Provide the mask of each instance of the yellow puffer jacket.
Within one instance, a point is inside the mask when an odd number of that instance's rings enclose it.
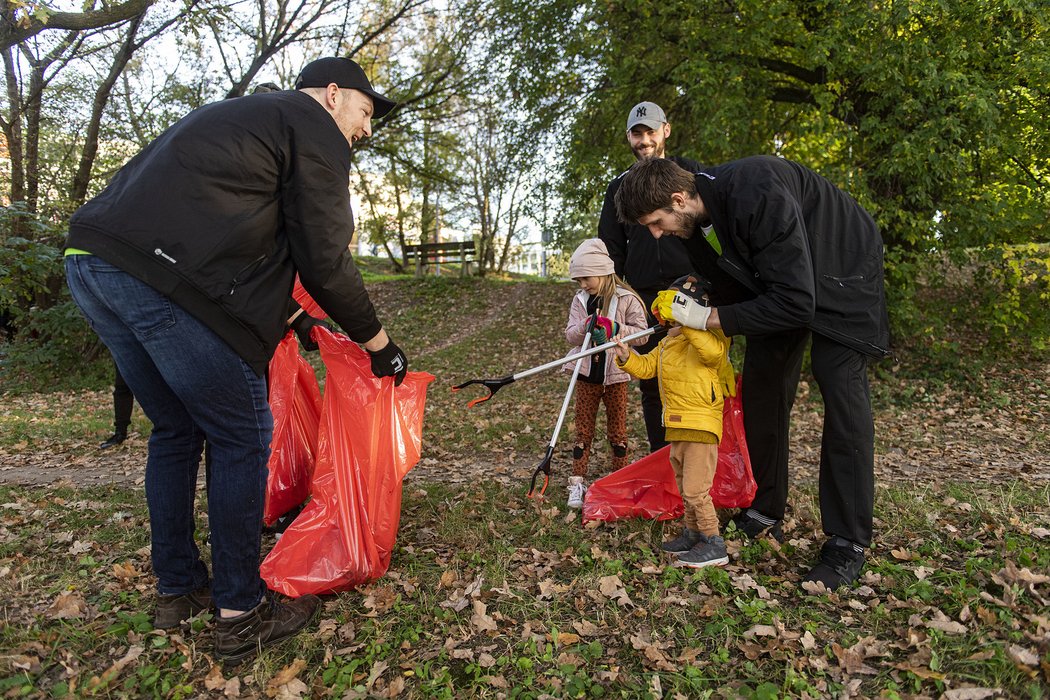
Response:
[[[665,337],[658,346],[644,356],[633,352],[624,363],[616,362],[623,370],[640,379],[658,378],[661,398],[663,403],[663,422],[665,427],[708,431],[715,434],[721,440],[724,396],[723,391],[723,380],[728,378],[730,385],[732,371],[728,358],[730,342],[721,330],[696,330],[682,327],[681,333]]]

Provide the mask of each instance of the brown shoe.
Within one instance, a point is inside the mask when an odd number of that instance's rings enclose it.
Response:
[[[268,594],[260,604],[252,610],[232,618],[215,618],[215,650],[217,657],[225,661],[239,662],[254,655],[264,647],[294,635],[310,623],[319,608],[320,600],[317,596],[307,595],[281,603]]]
[[[212,605],[210,586],[205,586],[191,593],[168,595],[158,595],[154,624],[155,629],[167,629],[176,627],[191,617],[203,611],[209,610]]]

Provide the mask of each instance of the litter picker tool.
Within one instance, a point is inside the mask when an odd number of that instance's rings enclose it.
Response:
[[[585,357],[613,348],[618,344],[614,340],[604,344],[561,358],[552,361],[545,364],[498,379],[474,379],[452,387],[452,391],[456,392],[471,385],[478,384],[489,390],[489,394],[472,400],[468,403],[468,408],[489,400],[501,388],[516,381]],[[649,336],[663,328],[659,324],[652,327],[624,337],[620,339],[625,342]]]
[[[576,362],[553,433],[550,440],[544,457],[534,471],[532,477],[527,497],[543,496],[548,485],[551,472],[551,463],[556,442],[565,418],[567,410],[584,358],[580,357]],[[587,350],[592,338],[591,332],[596,322],[597,314],[593,314],[587,324],[583,341],[581,345],[581,351]],[[535,492],[537,478],[542,472],[544,476],[543,485],[539,492]]]

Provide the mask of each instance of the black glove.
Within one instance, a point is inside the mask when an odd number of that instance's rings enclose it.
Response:
[[[311,337],[311,329],[315,326],[320,326],[332,331],[333,329],[331,325],[323,320],[314,317],[308,314],[305,311],[295,318],[290,325],[296,334],[300,344],[304,350],[310,351],[314,351],[318,349],[318,345]]]
[[[369,351],[371,359],[371,370],[374,376],[380,377],[395,376],[395,386],[400,386],[407,373],[407,359],[403,351],[391,340],[386,346],[375,352]]]

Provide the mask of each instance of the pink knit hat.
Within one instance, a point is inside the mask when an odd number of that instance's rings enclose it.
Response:
[[[598,277],[613,274],[615,270],[613,261],[609,255],[605,242],[597,238],[591,238],[583,241],[572,254],[569,265],[569,276],[573,279],[585,277]]]

